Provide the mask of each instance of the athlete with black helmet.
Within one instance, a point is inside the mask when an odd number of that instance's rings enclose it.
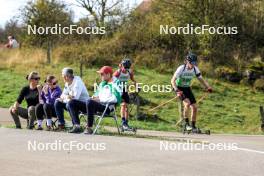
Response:
[[[122,128],[125,130],[129,130],[130,128],[128,124],[128,109],[127,105],[129,102],[129,97],[128,90],[127,85],[128,87],[128,81],[130,80],[136,84],[136,82],[134,78],[134,74],[132,69],[131,68],[131,64],[132,66],[131,60],[128,58],[124,58],[119,65],[119,69],[116,71],[115,71],[113,75],[115,79],[118,79],[123,89],[122,94],[121,112],[122,122]]]
[[[179,98],[183,101],[184,105],[184,110],[183,114],[185,122],[185,129],[189,131],[190,130],[192,130],[192,132],[196,133],[200,130],[196,127],[196,119],[197,109],[196,100],[194,95],[191,89],[191,82],[194,77],[196,77],[207,90],[210,94],[212,92],[212,88],[210,86],[207,81],[204,80],[202,76],[200,71],[197,66],[197,57],[194,53],[189,53],[186,58],[185,60],[185,64],[182,65],[178,67],[171,80],[171,83]],[[191,108],[191,125],[190,125],[188,116],[187,116],[189,108]]]

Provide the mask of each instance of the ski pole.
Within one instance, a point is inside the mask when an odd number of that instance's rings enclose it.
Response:
[[[197,104],[198,104],[204,99],[208,96],[208,93],[205,93],[202,97],[198,99]],[[181,118],[177,121],[176,126],[183,121],[183,118]]]
[[[177,96],[173,98],[155,107],[149,110],[150,112],[154,110],[167,104],[177,98],[179,98]]]
[[[203,102],[203,98],[204,100],[208,95],[208,93],[205,93],[202,97],[198,99],[197,104],[199,104],[202,100]]]

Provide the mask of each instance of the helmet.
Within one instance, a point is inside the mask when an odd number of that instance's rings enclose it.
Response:
[[[129,58],[125,58],[127,59],[123,59],[121,63],[124,68],[126,69],[130,69],[130,68],[132,64]]]
[[[186,60],[190,62],[191,64],[196,65],[197,65],[197,56],[195,54],[191,53],[189,53],[186,58]]]

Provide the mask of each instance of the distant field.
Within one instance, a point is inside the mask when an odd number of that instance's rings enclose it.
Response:
[[[205,98],[199,105],[198,126],[201,128],[209,128],[215,133],[232,133],[255,134],[262,134],[259,129],[260,123],[259,106],[264,103],[264,99],[263,92],[255,92],[249,87],[225,82],[213,79],[209,79],[209,82],[214,89],[214,93]],[[179,118],[178,108],[178,104],[176,100],[151,113],[147,111],[161,103],[165,102],[174,97],[174,93],[147,93],[141,92],[140,95],[147,104],[141,107],[141,112],[150,115],[145,121],[136,121],[133,117],[131,120],[131,124],[139,128],[146,129],[169,131],[181,130],[175,126],[175,124]],[[26,74],[32,70],[36,70],[40,72],[42,79],[48,74],[55,74],[59,79],[61,87],[64,83],[60,77],[60,72],[63,67],[69,65],[61,64],[60,65],[46,66],[39,65],[33,69],[28,68],[31,66],[19,65],[8,69],[4,68],[0,68],[0,107],[9,107],[15,101],[21,87],[27,83],[25,79]],[[171,74],[160,74],[153,70],[143,69],[137,69],[136,74],[137,81],[146,84],[164,84],[162,85],[170,84]],[[96,72],[97,68],[84,68],[84,80],[89,90],[90,94],[93,94],[93,84],[98,76]],[[199,86],[198,81],[194,81],[193,86],[194,93],[198,99],[204,95],[203,89]],[[75,69],[78,75],[78,67],[75,65],[70,65]],[[113,125],[109,119],[104,122],[109,125]],[[152,118],[154,113],[160,118],[158,119]],[[131,116],[133,116],[135,112],[133,109]]]

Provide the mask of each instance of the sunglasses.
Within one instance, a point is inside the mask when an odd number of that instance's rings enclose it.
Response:
[[[32,80],[36,80],[36,81],[40,80],[40,77],[35,77],[37,78],[32,78]]]
[[[57,85],[58,81],[54,81],[56,82],[48,82],[49,85],[55,85],[53,86]]]

